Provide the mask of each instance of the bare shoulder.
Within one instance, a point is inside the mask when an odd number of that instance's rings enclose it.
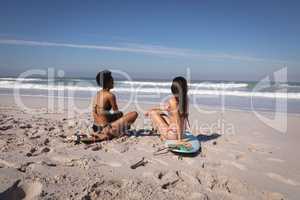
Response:
[[[170,107],[174,108],[177,107],[177,101],[175,97],[171,97],[168,102],[170,106]]]
[[[101,91],[98,91],[94,97],[93,100],[96,101],[98,100],[101,95]]]
[[[111,92],[108,92],[109,97],[111,98],[115,98],[115,94]]]

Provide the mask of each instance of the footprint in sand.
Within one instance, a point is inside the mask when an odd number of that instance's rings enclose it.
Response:
[[[300,185],[299,183],[295,181],[284,177],[278,174],[272,173],[270,172],[265,174],[270,178],[286,184],[294,186],[298,186]]]

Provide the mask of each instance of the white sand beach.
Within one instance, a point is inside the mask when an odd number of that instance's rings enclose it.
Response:
[[[300,195],[300,180],[299,141],[300,117],[295,114],[287,114],[287,133],[281,133],[263,123],[250,111],[227,110],[223,111],[216,110],[212,107],[202,107],[205,111],[215,111],[210,114],[200,113],[191,106],[190,111],[190,120],[192,125],[193,133],[198,136],[201,143],[201,150],[198,154],[191,156],[182,156],[169,152],[164,152],[158,155],[153,153],[164,146],[157,135],[149,135],[144,129],[144,118],[143,113],[139,113],[139,117],[132,129],[134,134],[116,139],[91,145],[79,144],[65,141],[67,137],[71,136],[77,131],[86,132],[88,125],[92,123],[89,112],[76,115],[72,118],[68,118],[66,111],[50,113],[45,107],[47,103],[46,99],[41,97],[23,97],[23,101],[33,109],[29,111],[20,108],[15,105],[13,97],[2,95],[0,103],[0,199],[159,199],[286,199],[298,199]],[[130,166],[143,158],[147,162],[143,165],[131,170]],[[91,102],[83,100],[78,100],[78,105],[86,106]],[[150,104],[139,105],[144,109],[151,108]],[[265,116],[273,114],[265,112]],[[81,122],[89,120],[85,125]],[[133,110],[134,106],[126,109]]]
[[[0,200],[300,200],[300,11],[300,1],[142,1],[80,1],[2,0],[0,6]]]

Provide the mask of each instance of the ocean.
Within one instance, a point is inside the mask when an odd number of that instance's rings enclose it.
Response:
[[[216,108],[247,110],[279,112],[300,113],[300,83],[251,82],[239,81],[191,81],[189,84],[189,95],[190,103],[202,106],[208,106]],[[94,78],[63,78],[57,79],[35,78],[24,78],[2,77],[0,80],[0,95],[7,95],[19,92],[21,95],[40,96],[46,97],[50,95],[61,98],[78,98],[89,99],[96,94],[99,89]],[[170,89],[171,81],[167,80],[116,80],[114,91],[117,96],[118,100],[127,102],[132,101],[136,103],[159,103],[166,99],[171,93]]]

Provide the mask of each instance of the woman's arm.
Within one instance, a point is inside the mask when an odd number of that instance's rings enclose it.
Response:
[[[92,118],[95,120],[97,116],[97,112],[96,108],[97,110],[96,104],[97,106],[97,100],[96,102],[97,96],[97,95],[93,98],[92,103],[92,109],[91,107],[92,110],[91,115],[92,113]]]
[[[170,110],[170,106],[168,102],[166,104],[158,106],[159,107],[154,107],[150,109],[144,113],[145,116],[149,116],[149,113],[152,111],[156,111],[160,112],[169,111]]]

